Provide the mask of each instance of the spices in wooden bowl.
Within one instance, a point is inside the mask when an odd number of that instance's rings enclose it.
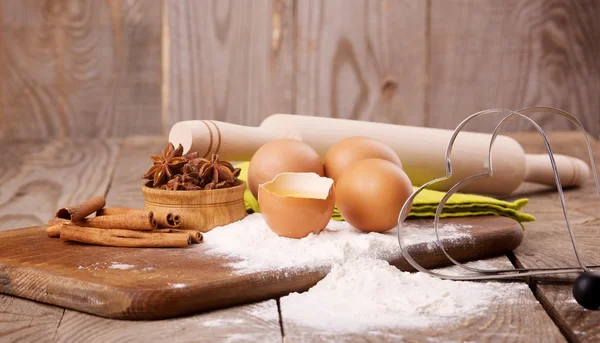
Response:
[[[240,220],[247,215],[243,197],[247,184],[238,178],[241,169],[235,167],[229,162],[219,160],[219,156],[214,153],[210,159],[199,157],[197,153],[182,155],[183,149],[180,144],[176,149],[170,142],[163,152],[163,156],[152,156],[153,165],[143,177],[148,180],[141,188],[144,198],[144,210],[153,211],[158,217],[169,212],[178,214],[180,218],[179,228],[186,230],[195,230],[206,232],[216,227]]]

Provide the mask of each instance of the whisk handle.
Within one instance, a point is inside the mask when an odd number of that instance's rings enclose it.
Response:
[[[580,159],[564,155],[554,154],[554,156],[560,180],[563,187],[579,186],[589,179],[590,175],[590,168],[587,163]],[[525,181],[533,182],[548,185],[555,185],[554,173],[551,164],[549,155],[545,154],[526,154],[526,168]]]

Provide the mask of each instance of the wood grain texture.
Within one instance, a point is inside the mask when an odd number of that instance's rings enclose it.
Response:
[[[431,0],[431,8],[429,90],[427,97],[429,111],[426,125],[444,128],[455,128],[459,122],[474,112],[490,108],[503,108],[514,109],[537,105],[557,107],[571,112],[581,120],[592,135],[598,137],[600,130],[600,98],[594,95],[600,93],[600,49],[596,43],[600,38],[600,5],[599,1],[525,0],[493,1]],[[553,116],[534,116],[548,130],[573,128],[567,120]],[[502,116],[477,120],[466,129],[490,132]],[[506,130],[531,129],[531,125],[522,120],[508,124]]]
[[[120,248],[71,243],[48,237],[43,226],[0,232],[0,292],[27,298],[109,318],[139,320],[162,319],[202,312],[265,300],[295,292],[304,291],[322,279],[331,267],[327,264],[311,268],[287,268],[260,270],[237,270],[232,266],[243,259],[234,256],[210,254],[215,247],[207,236],[204,243],[183,248],[147,249]],[[458,239],[441,235],[448,253],[459,261],[469,261],[506,254],[518,247],[522,238],[522,229],[516,221],[505,217],[483,216],[484,217],[443,218],[439,223],[453,225],[462,236]],[[419,240],[408,248],[413,258],[426,268],[448,265],[448,260],[437,245],[430,244],[435,238],[432,231],[430,240],[421,232],[416,234]],[[399,252],[387,257],[391,263],[403,270],[414,270]],[[410,222],[411,230],[428,229],[431,224],[430,220],[415,219]],[[396,239],[396,234],[390,232],[379,240]],[[115,268],[114,265],[131,265],[123,269]],[[407,236],[407,242],[415,238],[414,234]]]
[[[170,212],[181,217],[179,229],[206,232],[210,231],[214,228],[238,221],[246,217],[247,213],[244,201],[244,193],[246,189],[246,183],[238,180],[235,186],[227,187],[219,189],[179,192],[175,193],[170,190],[155,189],[147,186],[152,182],[145,183],[147,185],[141,189],[144,195],[144,210],[151,211],[158,217],[166,217]]]
[[[115,172],[115,178],[111,184],[111,189],[107,195],[107,203],[110,204],[125,206],[134,206],[141,203],[141,193],[139,190],[139,181],[135,175],[137,175],[137,170],[143,170],[147,168],[149,162],[145,161],[149,156],[161,148],[164,143],[163,138],[147,139],[139,137],[128,139],[122,149],[117,162],[117,169]],[[116,322],[106,319],[100,324],[96,325],[100,327],[112,327]],[[85,315],[75,312],[67,311],[68,314],[76,315],[75,317]],[[111,258],[113,259],[120,254],[111,253]],[[131,263],[132,259],[128,259],[125,263]],[[118,203],[118,199],[126,199]],[[70,320],[68,320],[63,323],[68,324]],[[99,260],[95,257],[94,261]],[[115,195],[111,194],[115,191]]]
[[[298,40],[298,60],[296,84],[296,113],[329,117],[359,119],[413,125],[424,125],[424,115],[426,55],[426,1],[346,0],[327,1],[312,0],[297,2]]]
[[[118,150],[118,140],[88,141],[60,139],[25,141],[14,139],[0,139],[0,146],[0,191],[0,230],[43,223],[52,217],[57,209],[64,204],[80,202],[94,195],[104,195],[108,185]],[[25,341],[48,342],[52,341],[65,309],[0,294],[0,340],[10,342]],[[0,285],[4,281],[0,276]]]
[[[564,338],[528,288],[524,283],[517,282],[504,284],[509,291],[512,304],[503,303],[502,301],[491,303],[483,315],[466,318],[459,318],[447,325],[439,325],[418,329],[399,318],[397,327],[384,329],[373,328],[364,332],[356,333],[338,332],[312,328],[300,325],[288,319],[290,315],[285,298],[280,299],[282,319],[286,342],[398,342],[511,342],[565,342]],[[505,256],[487,260],[486,268],[496,268],[503,269],[512,268],[511,264]],[[318,308],[313,311],[325,311],[326,309]]]
[[[7,163],[2,163],[0,178],[0,230],[43,224],[53,217],[56,211],[61,207],[79,203],[95,195],[102,195],[106,192],[115,163],[120,141],[116,139],[93,140],[65,139],[56,138],[34,142],[25,142],[9,139],[0,141],[0,157]]]
[[[295,38],[293,14],[293,0],[225,1],[166,1],[166,20],[163,35],[167,35],[164,49],[168,49],[166,78],[168,93],[163,95],[167,102],[165,117],[167,133],[173,124],[179,121],[193,119],[216,119],[238,124],[257,125],[269,114],[280,112],[287,113],[293,111],[294,44]]]
[[[107,207],[116,207],[143,208],[144,203],[143,199],[143,195],[140,188],[144,181],[142,177],[153,164],[150,156],[155,155],[160,155],[168,144],[167,137],[130,136],[124,139],[121,147],[112,181],[106,195]]]
[[[570,342],[596,342],[600,341],[600,312],[596,311],[590,311],[583,308],[574,300],[572,293],[572,288],[570,285],[548,284],[538,284],[536,292],[540,301],[549,312],[552,317],[556,318],[564,333]]]
[[[51,0],[46,1],[26,0],[2,0],[0,4],[1,26],[0,79],[0,136],[27,137],[69,136],[78,137],[119,136],[138,133],[155,134],[161,133],[160,108],[160,90],[161,84],[160,3],[156,1],[126,1],[122,0],[102,1]]]
[[[281,337],[277,307],[274,299],[262,303],[240,306],[222,310],[173,319],[154,321],[120,321],[90,315],[80,312],[67,309],[61,325],[57,331],[56,342],[84,341],[89,342],[147,342],[159,339],[181,342],[214,341],[226,341],[231,338],[240,341],[281,341]],[[122,144],[110,188],[106,196],[107,205],[140,208],[144,205],[142,193],[140,187],[143,182],[141,176],[152,164],[150,156],[154,154],[160,154],[168,142],[165,137],[127,137]]]
[[[527,224],[523,243],[515,252],[518,262],[526,268],[543,267],[558,267],[576,265],[576,260],[573,252],[557,192],[552,187],[536,187],[528,190],[525,186],[522,190],[518,190],[514,197],[527,196],[530,201],[526,208],[527,212],[539,219]],[[600,197],[596,191],[593,177],[591,177],[582,187],[565,190],[565,199],[574,234],[581,256],[585,263],[595,265],[600,265],[600,255],[597,248],[600,243],[597,226],[600,203]],[[588,162],[589,158],[583,136],[576,132],[549,132],[548,136],[553,152],[578,157]],[[521,143],[527,152],[536,153],[543,153],[545,148],[541,139],[536,133],[528,134],[510,134]],[[600,161],[600,145],[596,140],[592,140],[591,144],[597,166]],[[577,275],[572,274],[556,277],[560,278],[573,279]]]
[[[538,218],[537,222],[527,223],[523,243],[515,252],[517,264],[527,268],[572,266],[577,264],[570,242],[557,193],[547,187],[524,187],[517,196],[527,196],[531,199],[526,210]],[[571,284],[546,284],[538,281],[536,293],[541,302],[568,339],[573,342],[595,342],[600,338],[598,328],[600,313],[586,310],[578,305],[572,297]],[[582,187],[565,191],[565,198],[577,245],[584,263],[599,265],[600,261],[598,227],[600,199],[591,176],[587,183]],[[574,156],[589,161],[583,137],[579,132],[549,132],[549,140],[554,152]],[[510,135],[521,143],[527,152],[542,153],[545,149],[540,137],[534,133],[516,133]],[[600,167],[600,145],[596,139],[591,141],[596,167]],[[572,281],[578,274],[569,274],[553,277],[564,281]]]
[[[52,342],[56,331],[62,319],[65,310],[58,307],[37,303],[32,301],[4,295],[0,294],[0,341],[5,342]]]
[[[269,300],[264,302],[221,310],[198,315],[158,321],[123,321],[111,320],[67,310],[56,336],[56,342],[150,342],[159,341],[182,342],[281,342],[282,338],[279,323],[279,318],[276,301]]]

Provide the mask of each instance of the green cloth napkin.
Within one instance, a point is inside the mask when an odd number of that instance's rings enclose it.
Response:
[[[478,195],[459,193],[455,193],[447,201],[442,212],[441,217],[458,217],[492,215],[503,216],[511,218],[520,223],[533,221],[536,219],[531,215],[519,211],[528,203],[528,199],[519,199],[513,202],[509,202],[493,198]],[[436,209],[445,194],[439,191],[424,189],[415,197],[411,211],[409,213],[408,217],[429,217],[434,218]],[[252,212],[260,212],[258,202],[247,186],[244,196],[244,199],[247,211]],[[238,178],[247,182],[247,176],[249,161],[235,165],[242,170]],[[342,222],[343,218],[336,207],[331,218]]]

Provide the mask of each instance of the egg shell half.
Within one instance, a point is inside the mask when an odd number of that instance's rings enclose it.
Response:
[[[353,136],[341,140],[335,144],[328,150],[324,159],[324,166],[325,176],[329,177],[337,181],[343,172],[352,164],[360,160],[371,158],[376,158],[389,161],[397,165],[402,169],[402,164],[400,159],[394,150],[384,143],[376,139],[362,136]]]
[[[365,159],[353,163],[341,176],[336,183],[335,187],[337,208],[344,219],[354,227],[365,232],[384,232],[397,226],[399,214],[404,204],[413,192],[411,181],[404,171],[397,165],[386,160],[376,159]]]
[[[324,177],[324,171],[321,159],[317,152],[309,145],[297,139],[281,138],[269,142],[260,147],[252,157],[248,169],[248,184],[251,191],[256,199],[258,195],[258,185],[272,180],[277,175],[284,172],[312,172]]]
[[[316,234],[324,230],[331,219],[335,203],[333,179],[322,177],[315,173],[292,173],[286,172],[279,174],[271,181],[259,185],[258,201],[260,209],[264,219],[271,230],[280,236],[292,238],[303,238],[312,233]]]

